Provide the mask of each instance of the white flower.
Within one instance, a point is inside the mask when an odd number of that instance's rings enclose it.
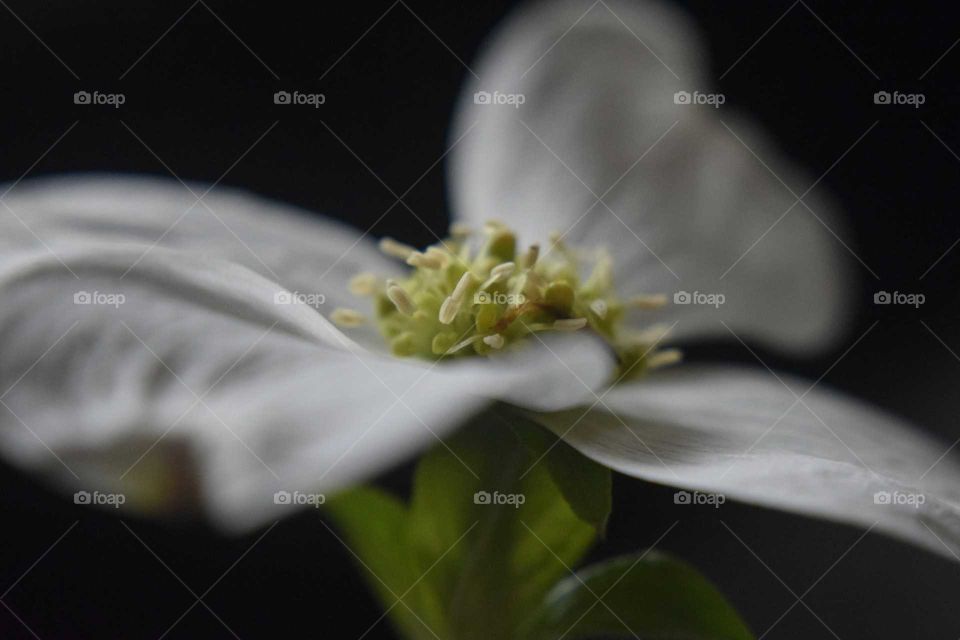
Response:
[[[401,273],[365,236],[337,223],[219,187],[197,202],[204,188],[145,178],[78,177],[27,181],[10,191],[0,218],[0,450],[10,462],[70,487],[124,492],[129,503],[150,511],[197,505],[228,527],[255,526],[287,507],[271,499],[277,490],[330,491],[364,480],[432,445],[494,401],[516,404],[586,455],[627,475],[871,527],[944,553],[947,543],[958,543],[958,466],[945,449],[897,420],[819,386],[747,368],[683,365],[607,389],[613,364],[606,348],[584,332],[554,334],[521,350],[436,364],[392,357],[370,325],[343,333],[324,318],[337,307],[355,307],[347,282],[356,272]],[[676,92],[707,91],[701,53],[685,23],[662,7],[640,4],[562,2],[530,7],[507,21],[475,68],[480,79],[466,88],[452,132],[451,176],[455,220],[476,226],[492,216],[507,221],[529,243],[558,228],[579,245],[604,245],[614,256],[620,292],[712,295],[714,304],[672,304],[657,312],[681,340],[707,335],[736,336],[799,352],[837,338],[846,295],[845,250],[832,235],[831,206],[810,194],[801,205],[783,184],[806,184],[750,124],[714,107],[674,101]],[[924,495],[923,501],[875,500],[882,493]]]

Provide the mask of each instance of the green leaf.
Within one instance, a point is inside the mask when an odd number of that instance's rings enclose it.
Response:
[[[505,421],[508,417],[486,415],[485,420],[434,450],[421,461],[416,472],[410,518],[412,548],[420,566],[432,568],[422,582],[445,611],[450,636],[462,640],[473,638],[515,638],[517,629],[542,600],[547,591],[582,558],[595,538],[595,531],[573,512],[544,463],[540,464]],[[490,497],[490,504],[478,503],[477,495]]]
[[[605,535],[607,522],[612,508],[612,473],[610,469],[587,458],[551,432],[533,422],[517,422],[513,428],[538,462],[545,464],[554,482],[575,513],[580,519],[594,527],[601,537]]]
[[[372,590],[393,622],[406,638],[417,639],[434,638],[429,629],[442,626],[442,613],[436,606],[432,607],[415,585],[420,572],[407,551],[408,510],[399,500],[377,489],[370,487],[358,487],[339,494],[327,502],[325,510],[335,521],[345,544],[358,562]],[[404,603],[397,603],[400,597]]]
[[[531,639],[614,637],[654,639],[717,640],[749,640],[754,637],[738,614],[709,581],[690,566],[661,552],[649,551],[643,554],[621,557],[593,565],[562,581],[550,592],[523,635]]]

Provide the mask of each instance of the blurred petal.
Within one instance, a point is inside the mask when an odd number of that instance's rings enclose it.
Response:
[[[4,200],[6,208],[0,207],[0,228],[8,241],[20,247],[54,239],[106,241],[142,247],[140,253],[148,256],[155,248],[171,248],[230,261],[244,266],[300,295],[327,317],[338,306],[358,309],[372,316],[370,301],[352,296],[347,289],[349,278],[360,271],[370,271],[387,276],[397,273],[399,265],[381,254],[370,237],[336,221],[294,207],[217,185],[205,195],[209,185],[187,184],[164,178],[97,175],[34,179],[19,183]],[[371,349],[382,349],[383,341],[372,326],[365,326],[351,332],[351,336]]]
[[[53,235],[39,248],[18,249],[0,242],[0,346],[4,354],[0,375],[0,452],[15,465],[39,473],[72,490],[122,492],[132,507],[151,513],[200,509],[229,529],[256,525],[297,504],[274,504],[275,491],[329,492],[376,474],[437,441],[496,397],[534,408],[561,408],[564,401],[581,401],[609,375],[609,358],[599,345],[579,337],[502,355],[500,360],[473,359],[447,366],[381,358],[355,345],[306,303],[276,304],[277,295],[290,292],[245,267],[183,251],[157,248],[144,257],[140,246],[84,241],[64,242]]]
[[[960,469],[954,457],[947,456],[949,445],[933,441],[903,422],[842,395],[816,387],[805,394],[811,383],[784,377],[781,382],[767,372],[727,368],[688,366],[611,390],[597,407],[586,412],[582,409],[544,415],[537,418],[587,456],[627,475],[695,490],[725,494],[730,498],[867,527],[876,525],[879,530],[943,554],[960,552]]]
[[[479,76],[462,94],[452,139],[464,138],[452,151],[451,174],[454,209],[461,220],[474,224],[491,217],[501,217],[519,230],[526,241],[542,240],[552,230],[562,231],[571,242],[608,246],[616,256],[618,285],[627,293],[718,293],[726,298],[719,308],[705,304],[672,305],[662,319],[678,319],[678,335],[726,334],[720,319],[746,335],[786,348],[817,346],[835,336],[846,289],[843,246],[832,234],[839,231],[831,208],[813,193],[803,198],[815,215],[796,199],[815,182],[798,171],[750,124],[723,107],[674,103],[677,91],[711,93],[700,69],[706,66],[698,41],[684,17],[652,2],[566,1],[534,4],[508,20],[484,52],[476,69]]]

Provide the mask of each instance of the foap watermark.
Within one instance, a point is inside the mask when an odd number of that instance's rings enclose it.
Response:
[[[485,91],[478,91],[474,93],[474,103],[478,105],[508,105],[518,109],[526,100],[525,95],[521,93],[502,93],[498,91],[491,92]]]
[[[892,304],[913,306],[917,308],[925,302],[925,295],[921,293],[905,293],[896,291],[892,292],[883,291],[879,291],[874,294],[874,304],[881,305],[890,305]]]
[[[499,292],[477,291],[474,296],[474,304],[497,304],[518,306],[524,303],[526,299],[524,295],[520,293],[509,293]]]
[[[673,100],[676,105],[706,105],[718,108],[725,103],[725,95],[721,93],[704,93],[697,91],[690,92],[686,91],[678,91],[674,93]]]
[[[302,303],[312,307],[317,308],[325,303],[325,295],[321,293],[303,293],[296,291],[281,291],[274,294],[274,303],[280,305],[290,305],[298,303]]]
[[[874,93],[873,98],[874,104],[881,105],[904,105],[918,108],[925,103],[926,99],[924,93],[905,93],[898,91],[889,92],[887,91],[879,91]]]
[[[119,508],[126,502],[126,498],[125,494],[119,493],[104,493],[97,491],[90,492],[81,490],[74,493],[73,499],[75,504],[86,505],[111,506],[115,508]]]
[[[674,503],[678,505],[709,505],[718,508],[727,501],[724,494],[714,493],[690,492],[681,490],[674,493]]]
[[[121,105],[127,101],[127,96],[121,93],[101,93],[98,91],[77,91],[73,96],[73,104],[81,104],[104,105],[110,106],[115,109],[119,109]]]
[[[483,491],[479,491],[474,494],[473,500],[475,505],[510,505],[517,509],[524,504],[526,499],[524,494],[520,493],[514,494],[502,493],[498,491],[491,492]]]
[[[117,308],[126,302],[126,298],[124,294],[120,293],[115,293],[95,291],[91,292],[85,291],[78,291],[73,294],[73,303],[76,305],[111,306]]]
[[[717,308],[725,303],[725,295],[721,293],[709,293],[696,291],[692,292],[682,291],[674,292],[673,300],[674,304],[681,305],[704,305],[713,306]]]
[[[325,494],[319,493],[308,493],[297,491],[290,492],[284,490],[276,491],[273,497],[274,504],[283,505],[306,505],[318,508],[326,502]]]
[[[926,497],[923,493],[918,493],[895,491],[879,491],[874,494],[873,500],[875,505],[889,505],[910,506],[917,508],[926,503]]]
[[[274,93],[274,104],[281,105],[305,105],[317,108],[326,102],[325,94],[321,93],[305,93],[298,91],[289,92],[280,90]]]

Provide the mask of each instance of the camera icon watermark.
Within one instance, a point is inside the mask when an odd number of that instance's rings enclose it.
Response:
[[[882,291],[877,291],[874,295],[874,304],[879,305],[893,305],[891,304],[912,306],[918,308],[925,303],[925,295],[921,293],[905,293],[896,291],[892,292]]]
[[[918,493],[895,491],[881,491],[874,493],[873,500],[874,504],[888,506],[910,506],[918,509],[921,506],[926,503],[926,497],[923,493]]]
[[[897,91],[890,92],[886,91],[879,91],[874,93],[873,98],[874,105],[906,105],[918,108],[925,103],[926,99],[924,93],[904,93]]]
[[[325,94],[321,93],[303,93],[299,91],[290,92],[281,90],[274,93],[273,100],[276,105],[305,105],[317,108],[326,102]]]
[[[74,493],[73,498],[74,504],[83,505],[111,506],[118,509],[126,502],[126,498],[125,494],[119,493],[104,493],[97,491],[90,492],[81,490]]]
[[[502,93],[498,91],[491,92],[483,91],[478,91],[474,93],[474,103],[478,105],[509,105],[518,108],[527,101],[524,94],[520,93]]]
[[[724,94],[720,93],[704,93],[697,91],[692,92],[684,91],[678,91],[674,93],[673,100],[676,105],[706,105],[718,108],[725,103],[726,99]]]
[[[78,91],[73,94],[73,103],[79,105],[106,105],[118,108],[127,101],[124,93],[102,93],[98,91],[89,92],[87,91]]]
[[[291,305],[301,303],[313,307],[317,309],[325,303],[325,295],[317,292],[309,293],[303,293],[296,291],[279,291],[274,294],[274,303],[278,305]]]
[[[314,508],[318,508],[326,502],[326,498],[325,494],[319,493],[306,493],[298,491],[288,492],[290,491],[281,490],[274,493],[273,500],[274,504],[281,505],[286,505],[311,506]]]
[[[521,493],[512,494],[502,493],[498,491],[491,492],[483,491],[479,491],[474,494],[473,499],[474,504],[479,505],[509,505],[517,509],[525,503],[526,499],[525,495]]]
[[[675,504],[680,505],[706,505],[718,508],[726,502],[726,495],[717,493],[704,493],[696,491],[690,492],[681,490],[674,493],[673,499]]]
[[[126,296],[121,293],[112,293],[95,291],[91,292],[85,291],[78,291],[73,294],[73,304],[78,305],[109,306],[113,306],[115,309],[122,305],[126,302]]]
[[[708,293],[696,291],[692,292],[682,291],[676,291],[673,296],[673,303],[679,305],[703,305],[712,306],[718,308],[725,303],[726,299],[724,294],[720,293]]]
[[[476,292],[474,296],[474,304],[493,304],[515,306],[521,305],[526,301],[526,297],[520,293],[489,292],[482,290]]]

